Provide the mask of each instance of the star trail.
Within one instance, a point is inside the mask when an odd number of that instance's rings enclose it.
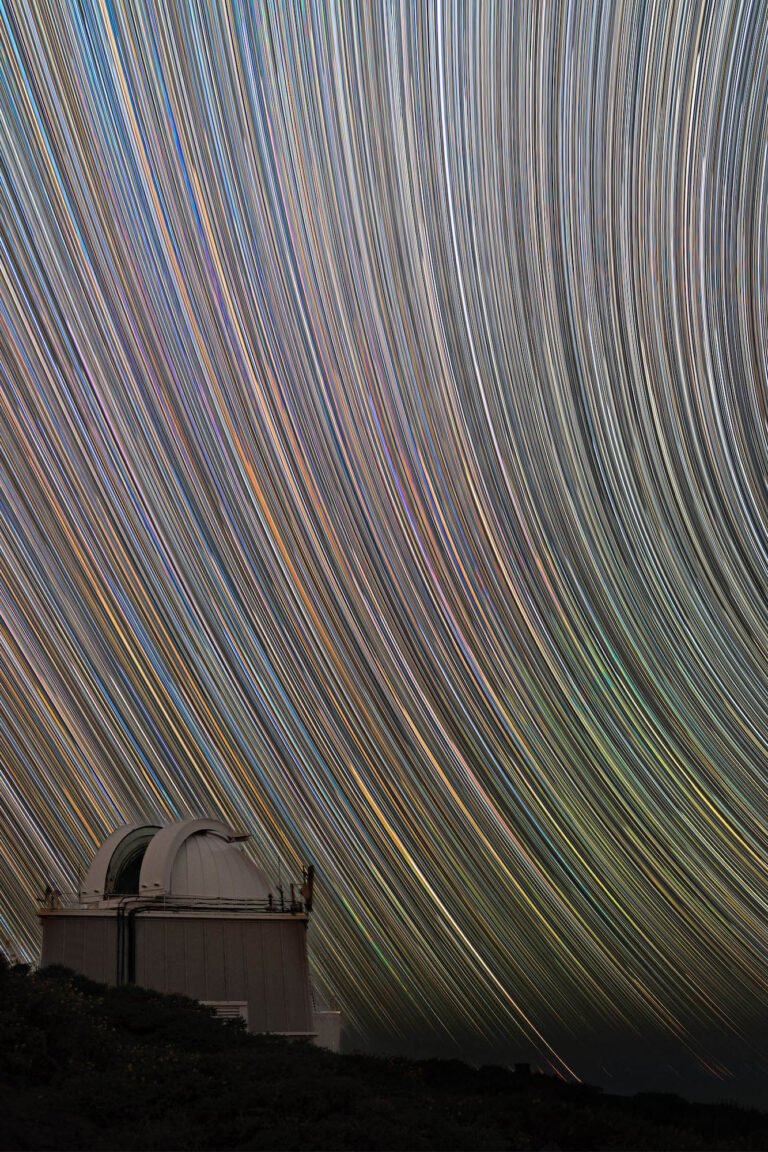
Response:
[[[320,875],[311,933],[317,968],[360,1033],[519,1039],[562,1075],[579,1074],[577,1036],[597,1029],[660,1030],[707,1063],[706,1032],[738,1033],[768,1006],[768,805],[766,801],[768,497],[768,8],[762,3],[602,3],[181,5],[41,2],[0,4],[0,932],[25,956],[37,955],[36,898],[46,883],[72,890],[101,840],[121,821],[206,813],[247,829],[268,868],[294,874],[310,859]]]

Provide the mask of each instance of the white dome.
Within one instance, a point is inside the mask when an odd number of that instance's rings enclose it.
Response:
[[[146,823],[125,825],[107,838],[94,859],[81,890],[81,901],[91,903],[127,896],[193,898],[197,900],[266,901],[273,889],[266,873],[243,853],[239,842],[247,838],[218,821],[206,819],[188,819],[162,827]]]
[[[205,819],[189,819],[166,826],[156,833],[149,843],[142,861],[138,893],[143,896],[163,895],[177,897],[237,900],[266,900],[272,888],[266,874],[242,853],[236,841],[244,839],[221,822]]]
[[[204,898],[235,900],[262,901],[268,898],[271,888],[266,874],[244,855],[239,845],[228,842],[213,834],[203,832],[194,834],[186,839],[176,854],[171,871],[170,895],[174,897],[189,896]]]

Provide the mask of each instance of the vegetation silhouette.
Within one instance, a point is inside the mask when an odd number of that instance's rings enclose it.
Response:
[[[0,1147],[12,1149],[767,1149],[768,1115],[730,1105],[691,1104],[674,1095],[608,1096],[592,1088],[564,1084],[554,1078],[491,1066],[475,1069],[458,1061],[392,1059],[360,1054],[336,1055],[307,1044],[246,1034],[241,1022],[216,1021],[208,1009],[183,997],[163,995],[133,986],[106,987],[59,968],[34,972],[2,962],[0,966]]]

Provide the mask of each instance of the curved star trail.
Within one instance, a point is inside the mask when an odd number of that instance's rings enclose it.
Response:
[[[70,889],[103,837],[120,821],[206,812],[250,829],[270,868],[315,860],[322,882],[312,934],[319,969],[361,1031],[521,1037],[564,1074],[570,1057],[553,1038],[601,1028],[663,1029],[704,1058],[701,1029],[738,1030],[768,1002],[766,739],[768,468],[768,9],[763,3],[422,5],[130,6],[56,3],[0,5],[0,741],[2,932],[27,956],[36,954],[35,897],[46,882]]]

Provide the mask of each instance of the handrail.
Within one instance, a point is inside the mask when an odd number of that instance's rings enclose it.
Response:
[[[247,911],[277,914],[302,914],[306,910],[303,902],[295,899],[287,900],[281,895],[260,900],[220,897],[207,897],[177,894],[173,895],[161,894],[155,895],[109,892],[100,897],[83,899],[78,892],[55,892],[39,898],[38,909],[39,914],[78,909],[104,910],[104,902],[109,901],[112,908],[116,908],[118,900],[125,907],[134,901],[141,902],[143,908],[166,908],[170,910],[190,909],[232,911]]]

